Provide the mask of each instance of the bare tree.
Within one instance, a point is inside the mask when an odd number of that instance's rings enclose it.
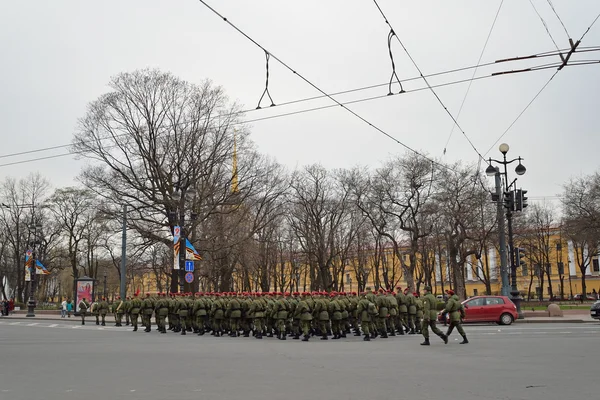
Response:
[[[596,174],[571,179],[564,187],[563,205],[564,225],[563,233],[573,242],[575,254],[575,260],[581,272],[582,296],[586,296],[586,276],[590,267],[593,257],[597,256],[600,242],[600,174]]]

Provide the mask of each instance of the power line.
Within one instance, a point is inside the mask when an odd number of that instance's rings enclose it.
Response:
[[[438,95],[433,89],[413,58],[408,51],[403,43],[397,35],[394,35],[396,39],[400,44],[403,49],[421,76],[428,87],[434,95],[438,101],[447,113],[451,118],[456,126],[462,133],[465,137],[473,149],[482,160],[483,157],[461,127],[456,119],[450,112]],[[376,6],[383,18],[386,24],[388,25],[392,32],[396,32],[389,21],[387,17],[378,3],[377,0],[373,0]]]
[[[435,77],[489,66],[504,62],[513,61],[520,61],[529,59],[555,56],[559,54],[555,51],[549,51],[521,57],[498,60],[486,63],[452,69],[425,75],[427,77]],[[0,155],[0,159],[63,148],[72,147],[72,143],[67,144],[59,145],[31,150]],[[389,82],[380,84],[370,85],[332,93],[329,95],[335,96],[357,92],[388,86]],[[282,107],[288,105],[296,104],[309,101],[327,98],[325,95],[320,95],[279,103],[276,107]],[[249,113],[257,111],[257,108],[250,109],[218,115],[217,117],[226,117]],[[576,52],[587,52],[600,51],[600,47],[579,47]],[[461,80],[442,84],[434,85],[433,88],[480,79],[481,77],[470,80]],[[422,79],[421,75],[401,80],[404,82],[414,81]],[[103,138],[98,138],[99,141],[116,138],[111,135]],[[407,93],[423,90],[425,88],[420,88],[407,91]],[[184,125],[190,121],[184,121],[174,125]],[[126,134],[115,136],[118,137],[125,136]],[[567,51],[569,49],[563,49],[561,52]],[[379,96],[374,98],[381,98]]]
[[[550,78],[542,87],[525,107],[512,122],[509,126],[500,136],[490,147],[486,152],[484,156],[488,154],[492,149],[508,132],[516,123],[539,96],[554,78],[558,74],[559,70],[556,70]]]
[[[547,1],[557,18],[561,24],[566,34],[568,39],[571,38],[571,37],[565,25],[560,17],[557,12],[551,0],[547,0]]]
[[[239,125],[295,115],[337,107],[337,103],[328,105],[316,107],[284,113],[263,117],[235,122],[231,125]],[[63,153],[51,156],[41,157],[1,164],[0,167],[16,165],[67,156],[74,154],[83,154],[85,151],[72,151],[74,152]],[[435,88],[441,87],[494,77],[500,74],[492,74],[469,79],[459,80],[435,85],[431,86]],[[72,143],[60,146],[55,146],[1,156],[0,158],[4,158],[12,156],[28,154],[72,146]],[[344,105],[355,104],[380,99],[389,98],[389,95],[385,94],[345,102]],[[524,70],[512,71],[506,73],[532,72],[556,67],[561,63],[552,63]],[[595,64],[600,63],[600,60],[582,61],[573,61],[569,66]],[[114,139],[128,135],[126,133],[121,135],[108,136],[94,140],[99,141],[109,139]],[[429,89],[427,86],[406,91],[406,93],[416,92]],[[244,112],[238,112],[219,115],[215,118],[242,113]],[[174,125],[183,125],[191,121],[184,121]],[[375,86],[387,86],[387,82],[385,84]],[[112,148],[117,146],[109,146],[106,148]],[[322,98],[325,96],[321,96],[317,98]],[[299,102],[293,101],[289,103]]]
[[[234,29],[243,36],[277,61],[283,66],[330,100],[334,102],[351,114],[387,137],[404,147],[408,150],[422,157],[447,169],[452,169],[447,166],[437,162],[414,149],[409,146],[379,127],[375,125],[354,111],[350,109],[336,99],[331,95],[327,93],[315,84],[272,53],[243,31],[203,0],[199,0],[202,4]]]
[[[480,63],[494,28],[500,11],[502,7],[504,0],[501,1],[489,31],[483,47],[477,62],[477,66]],[[462,101],[457,115],[457,119],[460,118],[461,113],[464,105],[469,93],[473,81],[470,81]],[[454,131],[456,125],[453,124],[448,138],[444,146],[443,155],[447,154],[446,153],[447,147],[450,141]],[[472,78],[474,78],[477,71],[476,67],[473,72]]]
[[[584,40],[583,39],[591,29],[596,22],[600,17],[600,15],[599,13],[596,17],[584,33],[579,40],[580,41]]]
[[[559,47],[549,30],[549,29],[545,21],[538,11],[534,4],[532,0],[529,0],[529,1],[533,8],[536,13],[540,19],[545,29],[555,46],[558,51],[559,49]]]

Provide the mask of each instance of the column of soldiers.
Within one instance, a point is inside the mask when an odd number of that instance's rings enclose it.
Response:
[[[395,292],[382,290],[372,291],[369,287],[365,293],[347,292],[241,293],[229,292],[152,294],[148,293],[141,299],[138,295],[122,300],[118,298],[113,304],[116,326],[122,326],[122,320],[125,316],[125,325],[133,325],[133,331],[138,331],[138,320],[146,333],[151,331],[151,320],[154,315],[157,331],[165,335],[169,331],[185,335],[191,333],[201,336],[209,333],[213,336],[250,337],[261,339],[265,336],[285,340],[289,337],[307,342],[313,336],[322,340],[346,338],[348,334],[363,336],[364,341],[392,336],[422,334],[425,340],[421,345],[429,345],[429,328],[447,344],[448,337],[455,327],[463,338],[463,344],[468,342],[460,321],[464,311],[458,297],[451,291],[446,291],[451,296],[442,312],[450,314],[450,325],[447,333],[442,333],[436,326],[438,312],[436,299],[431,293],[431,287],[425,287],[423,299],[418,293],[411,293],[407,287],[403,292],[399,286]],[[90,310],[98,323],[101,316],[103,326],[108,305],[104,298],[101,302],[93,303]]]

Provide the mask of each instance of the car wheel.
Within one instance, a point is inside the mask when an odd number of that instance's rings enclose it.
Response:
[[[500,320],[500,324],[503,325],[511,325],[513,322],[513,317],[512,315],[508,313],[505,313],[501,315]]]

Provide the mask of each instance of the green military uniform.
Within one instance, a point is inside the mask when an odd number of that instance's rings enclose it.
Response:
[[[405,294],[406,303],[408,308],[408,315],[407,324],[409,329],[409,334],[416,334],[415,329],[416,311],[416,301],[412,293],[409,292]]]
[[[89,304],[85,298],[82,298],[78,305],[81,318],[82,322],[82,325],[85,325],[85,316],[90,305]]]
[[[455,327],[461,336],[462,336],[463,340],[460,344],[467,344],[468,340],[461,323],[461,319],[464,315],[464,307],[456,294],[452,293],[442,313],[449,313],[450,319],[450,324],[446,334],[446,337],[450,335]]]
[[[399,306],[398,327],[398,332],[402,335],[409,331],[408,322],[408,309],[407,302],[405,294],[401,291],[401,287],[396,287],[397,291],[396,298]]]
[[[117,297],[116,301],[114,302],[113,307],[115,318],[115,326],[122,326],[122,318],[125,312],[125,305],[124,301],[119,298],[121,297]]]
[[[109,306],[108,303],[105,298],[102,298],[102,300],[99,304],[98,306],[101,319],[101,325],[104,326],[107,324],[105,322],[106,316],[109,310]]]
[[[237,296],[234,292],[233,296],[228,303],[227,308],[230,320],[230,337],[236,337],[239,335],[240,325],[240,321],[242,314],[241,305],[239,299],[235,296]]]
[[[308,293],[303,293],[302,298],[298,303],[295,310],[294,317],[295,321],[297,318],[300,322],[300,325],[303,335],[302,341],[308,341],[311,328],[311,324],[313,319],[312,315],[312,311],[309,306],[307,299],[309,297]]]
[[[168,315],[169,311],[169,302],[166,298],[164,293],[161,293],[155,305],[155,312],[158,331],[163,334],[166,334],[166,319]]]
[[[142,309],[142,301],[135,295],[133,299],[131,301],[131,322],[134,328],[133,331],[137,331],[138,329],[138,318]]]
[[[213,301],[211,309],[212,327],[214,336],[217,337],[222,336],[223,330],[224,309],[225,307],[224,301],[217,295],[216,299]]]
[[[318,323],[318,328],[321,335],[321,340],[329,340],[327,335],[329,320],[330,320],[329,313],[328,301],[323,297],[327,293],[323,293],[320,298],[315,299],[315,304],[314,313],[317,319]]]
[[[293,339],[299,339],[300,333],[300,319],[295,317],[296,313],[296,309],[299,302],[298,298],[299,294],[298,292],[294,292],[292,297],[288,298],[289,309],[288,316],[292,318],[288,320],[287,326],[293,335]]]
[[[386,322],[389,315],[389,308],[386,296],[381,291],[376,297],[376,304],[378,308],[379,312],[377,319],[376,318],[377,329],[382,338],[388,338],[387,331],[387,326]]]
[[[146,298],[142,302],[142,306],[141,310],[142,314],[142,324],[145,328],[144,332],[151,332],[151,319],[154,309],[154,302],[149,293],[147,293]]]
[[[278,339],[282,340],[286,340],[286,331],[285,322],[288,317],[289,307],[287,301],[283,298],[281,293],[279,293],[279,298],[273,301],[272,308],[272,316],[275,321],[275,325]]]
[[[100,325],[100,317],[99,306],[99,302],[95,301],[91,304],[90,309],[90,311],[93,316],[95,317],[96,321],[96,325]]]
[[[130,324],[131,308],[131,301],[130,297],[126,297],[126,299],[124,302],[124,314],[125,318],[126,326],[129,326]]]
[[[249,313],[253,316],[254,328],[254,336],[258,339],[262,339],[263,328],[263,324],[265,313],[265,304],[259,296],[258,293],[254,299],[253,299],[249,309]]]
[[[187,300],[181,295],[177,301],[177,305],[176,307],[180,325],[181,335],[186,335],[188,315],[189,313]]]
[[[372,318],[377,316],[379,314],[375,304],[369,300],[365,295],[359,301],[357,307],[357,312],[360,319],[360,323],[362,330],[364,334],[364,341],[370,341],[371,337],[372,329]]]
[[[429,345],[429,327],[437,335],[447,344],[449,338],[436,327],[437,311],[437,299],[430,293],[431,287],[427,286],[423,289],[426,291],[426,295],[423,298],[423,312],[422,333],[425,339],[421,345]]]
[[[192,312],[196,320],[196,324],[197,332],[196,332],[199,336],[204,335],[206,327],[206,321],[208,313],[207,312],[207,308],[206,303],[202,296],[202,294],[198,294],[195,300],[192,308]]]
[[[423,304],[423,300],[419,297],[418,293],[416,297],[415,295],[416,314],[415,319],[416,317],[415,324],[415,329],[417,334],[421,334],[421,329],[424,312],[423,311],[424,306]]]
[[[396,336],[396,325],[398,317],[399,310],[399,306],[396,298],[394,293],[389,293],[386,297],[389,307],[389,312],[390,316],[388,321],[389,325],[390,336]]]

